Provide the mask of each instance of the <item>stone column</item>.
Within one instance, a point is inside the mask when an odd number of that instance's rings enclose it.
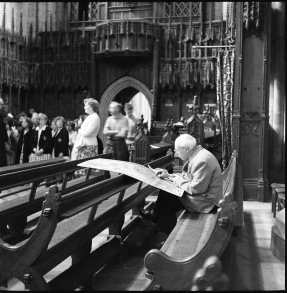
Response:
[[[285,2],[271,2],[272,23],[271,26],[271,60],[270,93],[269,107],[270,123],[269,146],[269,173],[268,175],[270,183],[277,182],[285,182],[285,151],[286,107],[285,76]]]

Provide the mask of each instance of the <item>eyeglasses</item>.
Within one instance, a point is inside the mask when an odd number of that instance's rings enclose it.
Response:
[[[180,148],[173,150],[178,153],[182,148],[188,149],[188,147],[180,147]]]

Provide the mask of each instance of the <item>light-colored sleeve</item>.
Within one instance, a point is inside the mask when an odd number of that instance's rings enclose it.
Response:
[[[103,134],[106,135],[106,131],[109,130],[111,130],[110,119],[110,118],[109,116],[106,120],[103,130]]]
[[[114,136],[117,137],[126,137],[129,129],[129,125],[128,118],[125,117],[126,119],[125,118],[121,125],[121,128],[119,133]]]
[[[181,176],[176,176],[173,180],[173,181],[177,186],[182,188],[183,189],[188,193],[193,195],[197,195],[206,193],[207,190],[212,177],[213,169],[212,171],[209,165],[206,161],[198,161],[194,167],[194,171],[193,174],[185,174],[184,176],[180,177]]]
[[[72,135],[71,139],[71,143],[74,144],[76,140],[77,134],[77,132],[74,132]]]
[[[90,121],[87,123],[83,129],[81,127],[81,132],[84,137],[94,136],[98,135],[98,134],[100,127],[100,118],[97,116],[93,116],[95,117],[91,117]]]

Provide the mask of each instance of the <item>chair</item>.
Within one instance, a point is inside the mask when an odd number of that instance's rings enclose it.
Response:
[[[273,183],[271,184],[272,192],[272,201],[271,210],[273,213],[275,219],[276,211],[276,207],[278,195],[276,191],[276,188],[284,188],[285,190],[285,184],[277,183]]]
[[[278,211],[280,211],[285,208],[285,188],[284,190],[284,194],[283,192],[279,193],[278,194]]]
[[[283,183],[273,183],[271,184],[272,192],[272,199],[271,212],[274,212],[275,203],[277,202],[277,195],[275,191],[276,188],[285,188],[285,184]]]

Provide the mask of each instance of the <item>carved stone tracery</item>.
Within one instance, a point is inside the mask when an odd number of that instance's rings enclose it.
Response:
[[[243,20],[245,33],[250,34],[255,34],[259,36],[261,35],[263,31],[264,13],[264,7],[265,3],[259,2],[244,2],[243,9]]]
[[[260,128],[262,117],[259,112],[255,111],[243,111],[241,115],[241,127],[240,129],[241,135],[252,135],[258,137],[260,136]]]

